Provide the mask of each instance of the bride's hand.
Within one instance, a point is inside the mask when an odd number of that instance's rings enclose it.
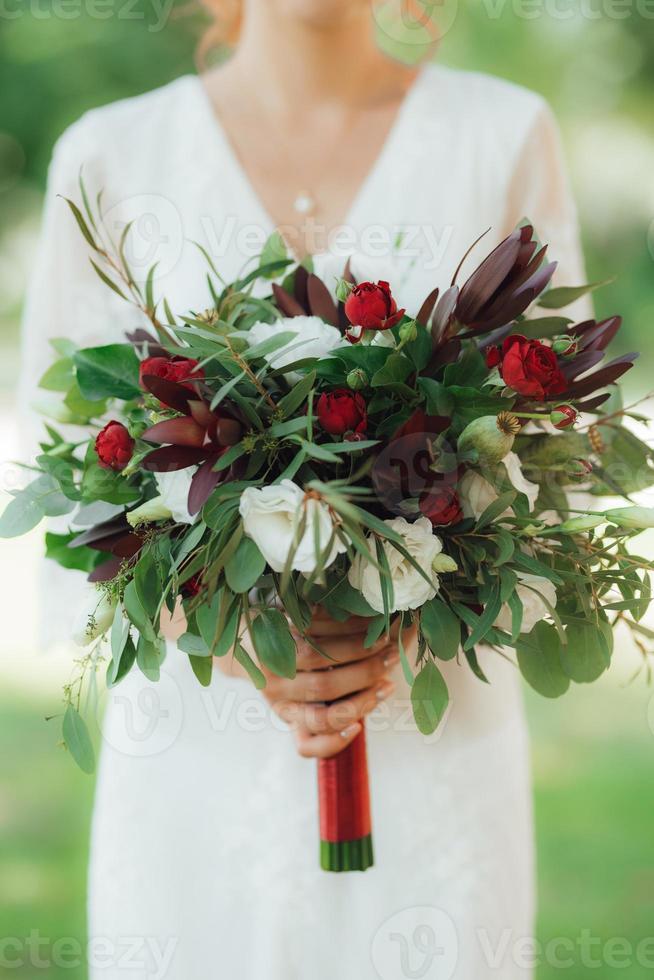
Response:
[[[335,622],[319,609],[314,616],[309,633],[327,657],[316,651],[294,631],[297,647],[297,675],[291,680],[281,678],[264,670],[266,685],[262,692],[275,712],[293,728],[299,753],[304,757],[327,758],[343,750],[361,730],[361,719],[392,693],[395,686],[389,675],[399,660],[396,629],[390,639],[384,637],[368,650],[363,645],[369,620],[353,617],[344,623]],[[243,637],[244,646],[249,647],[247,635]],[[409,640],[408,631],[404,631],[405,643]]]

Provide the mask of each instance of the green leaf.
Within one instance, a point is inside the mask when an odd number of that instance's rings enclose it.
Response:
[[[266,683],[265,677],[261,671],[254,662],[250,656],[240,643],[236,643],[234,650],[234,655],[237,662],[241,664],[247,672],[256,688],[260,690],[264,688]]]
[[[414,368],[410,360],[400,353],[391,353],[386,360],[385,364],[377,371],[373,375],[370,382],[372,387],[383,387],[389,385],[401,383],[413,372]]]
[[[211,652],[202,637],[188,631],[180,637],[177,642],[178,648],[183,652],[187,653],[192,659],[203,658],[211,658]]]
[[[79,386],[76,381],[71,386],[64,400],[64,403],[76,417],[86,421],[93,419],[99,418],[105,413],[107,406],[107,402],[105,398],[100,401],[92,401],[84,398],[80,390]]]
[[[561,696],[569,689],[570,679],[564,671],[561,662],[561,643],[556,629],[553,625],[540,621],[529,634],[522,634],[516,645],[518,664],[523,676],[533,689],[545,697],[554,698]]]
[[[454,400],[448,388],[440,382],[430,378],[422,377],[418,379],[418,386],[424,395],[426,400],[426,411],[431,414],[449,417],[454,407]]]
[[[154,558],[151,550],[146,550],[140,558],[134,569],[134,582],[136,593],[142,607],[149,619],[153,621],[159,607],[162,590],[162,584]]]
[[[108,665],[107,672],[106,683],[109,688],[116,686],[132,668],[136,659],[136,648],[130,636],[128,636],[126,643],[118,659],[114,656]]]
[[[434,598],[423,605],[420,618],[421,629],[432,653],[441,660],[451,660],[457,655],[461,641],[461,626],[458,618],[451,608],[438,598]]]
[[[476,525],[476,529],[480,530],[496,520],[513,504],[517,495],[515,491],[507,491],[499,496],[496,500],[492,501],[481,514]]]
[[[143,635],[141,635],[138,642],[136,656],[137,665],[145,676],[152,681],[158,681],[160,676],[160,667],[162,659],[162,646],[159,640],[151,642]]]
[[[57,481],[48,474],[43,474],[12,498],[0,517],[0,538],[12,538],[26,533],[38,525],[44,516],[58,516],[69,513],[74,507],[74,502],[62,494]]]
[[[89,259],[90,262],[94,270],[103,283],[124,300],[127,301],[127,297],[118,285],[99,267],[93,259]]]
[[[62,731],[64,741],[73,758],[82,771],[88,774],[93,773],[95,766],[95,754],[86,724],[79,713],[73,705],[69,704],[66,709],[63,720]]]
[[[45,536],[46,557],[55,561],[61,566],[65,568],[80,570],[88,573],[95,567],[99,553],[86,546],[69,549],[68,544],[78,536],[76,533],[62,534],[47,532]]]
[[[66,392],[73,383],[74,379],[72,357],[64,357],[54,362],[45,372],[38,383],[39,387],[49,391]]]
[[[540,296],[536,306],[546,309],[558,309],[567,306],[592,291],[607,284],[610,280],[593,283],[576,287],[560,287],[550,289]]]
[[[260,256],[260,265],[264,267],[271,266],[275,267],[277,263],[284,263],[284,268],[288,259],[288,254],[286,244],[282,236],[278,231],[274,231],[268,238],[264,244]],[[275,271],[269,271],[263,274],[267,278],[273,279],[277,275],[279,270],[275,268]]]
[[[302,380],[295,384],[289,393],[279,400],[278,407],[286,417],[290,416],[294,412],[304,403],[315,383],[316,375],[315,369],[306,375]]]
[[[111,397],[127,400],[140,396],[141,392],[138,381],[139,375],[139,360],[132,346],[128,344],[111,344],[103,346],[78,350],[73,356],[78,384],[83,397],[91,401],[98,401],[104,398]]]
[[[225,576],[230,589],[235,593],[247,593],[256,583],[265,570],[266,561],[253,539],[244,536],[241,541],[235,553],[225,565]]]
[[[443,717],[449,701],[449,696],[446,684],[440,672],[433,661],[429,660],[422,668],[415,678],[411,690],[411,699],[414,717],[419,731],[426,736],[435,731]]]
[[[136,587],[135,582],[131,580],[128,584],[125,589],[123,602],[126,613],[130,621],[142,635],[151,643],[155,643],[157,638],[153,625],[144,608],[139,598]]]
[[[209,657],[189,655],[189,661],[193,671],[200,684],[204,687],[210,686],[213,675],[213,660]]]
[[[563,669],[568,676],[577,683],[590,683],[597,679],[610,665],[610,657],[606,648],[606,641],[601,629],[592,624],[573,624],[566,627],[566,645],[561,647],[560,656]]]
[[[526,319],[520,322],[519,329],[520,334],[531,339],[544,339],[565,333],[572,320],[566,317],[554,317],[532,318]]]
[[[253,345],[243,352],[242,357],[247,360],[268,357],[283,346],[297,340],[297,335],[295,331],[291,331],[285,330],[265,340]]]
[[[252,640],[258,657],[263,666],[278,676],[293,679],[296,673],[296,645],[285,618],[279,610],[273,609],[264,609],[252,623]]]

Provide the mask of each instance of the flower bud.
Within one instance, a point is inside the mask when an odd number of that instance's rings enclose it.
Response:
[[[413,341],[418,337],[416,321],[408,321],[401,326],[399,330],[399,336],[402,343],[408,343]]]
[[[558,405],[550,414],[550,422],[558,429],[562,430],[574,425],[578,418],[578,414],[572,406],[568,405]]]
[[[593,515],[589,514],[570,518],[565,521],[554,530],[559,530],[565,533],[579,533],[591,530],[600,525],[606,522],[606,518],[602,515]]]
[[[610,510],[605,513],[606,519],[615,524],[621,527],[641,530],[654,527],[654,508],[632,506]]]
[[[168,519],[172,517],[172,511],[165,505],[163,495],[159,495],[146,501],[141,505],[126,513],[126,518],[131,527],[136,527],[143,523],[148,523],[156,521]]]
[[[569,357],[574,356],[578,350],[578,343],[570,337],[563,335],[554,339],[552,343],[552,349],[558,356]]]
[[[367,374],[362,368],[356,368],[349,372],[346,379],[349,388],[355,391],[363,389],[369,385],[369,379]]]
[[[452,573],[458,571],[458,565],[450,556],[440,553],[433,558],[432,567],[433,571],[437,573]]]
[[[344,279],[338,279],[335,292],[337,300],[344,303],[346,301],[354,287],[354,284]]]
[[[582,479],[587,476],[594,470],[591,462],[585,459],[577,458],[571,461],[569,474],[572,479]]]
[[[511,451],[515,437],[513,433],[507,430],[497,416],[482,416],[469,423],[460,435],[458,442],[458,449],[460,454],[472,450],[476,451],[479,463],[483,465],[493,465],[498,463]]]

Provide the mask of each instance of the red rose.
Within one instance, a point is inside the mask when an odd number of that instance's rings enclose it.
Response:
[[[98,434],[95,441],[95,448],[100,466],[118,471],[123,469],[131,459],[134,447],[134,442],[127,429],[122,423],[114,420],[109,422]]]
[[[538,400],[542,400],[552,395],[559,395],[567,389],[567,383],[558,365],[556,354],[548,347],[537,340],[531,340],[521,335],[512,335],[503,340],[501,372],[505,384],[520,394]]]
[[[397,305],[391,294],[389,282],[381,281],[377,283],[365,282],[355,286],[345,302],[344,310],[348,319],[353,326],[358,326],[365,330],[384,330],[395,326],[401,319],[404,314],[405,310],[398,310]]]
[[[139,378],[141,387],[146,387],[143,382],[144,376],[153,376],[178,383],[192,390],[192,384],[187,382],[204,379],[204,371],[198,367],[198,361],[192,358],[170,357],[157,356],[144,359],[141,363],[139,369]]]
[[[457,523],[463,519],[463,513],[458,495],[451,486],[435,486],[420,497],[419,506],[421,513],[430,520],[433,525],[445,526]]]
[[[366,403],[362,395],[343,388],[338,388],[331,392],[322,394],[318,400],[316,409],[319,422],[324,430],[330,434],[341,436],[350,431],[358,436],[364,435],[367,425]]]

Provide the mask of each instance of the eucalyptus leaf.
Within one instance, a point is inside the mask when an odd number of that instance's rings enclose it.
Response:
[[[449,695],[446,684],[439,670],[433,661],[428,660],[421,669],[415,678],[411,690],[411,699],[414,717],[419,731],[426,736],[435,731],[444,715],[449,701]]]
[[[62,728],[63,739],[71,755],[81,770],[88,774],[93,773],[95,766],[95,754],[86,724],[77,710],[73,705],[69,704],[66,709],[63,719]]]

